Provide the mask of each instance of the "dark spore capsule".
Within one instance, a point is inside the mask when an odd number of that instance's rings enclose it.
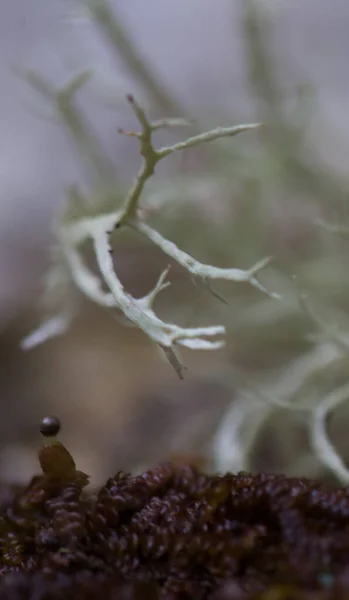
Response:
[[[59,433],[61,426],[60,420],[57,417],[53,416],[46,416],[41,420],[40,427],[40,431],[43,436],[48,437],[55,436]]]

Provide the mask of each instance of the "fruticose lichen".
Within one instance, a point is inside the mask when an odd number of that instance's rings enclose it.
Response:
[[[282,475],[241,473],[209,476],[192,465],[165,463],[136,476],[118,471],[99,491],[87,492],[88,476],[77,470],[73,458],[65,447],[53,437],[59,431],[59,424],[53,418],[44,418],[40,431],[47,437],[38,452],[42,473],[34,477],[26,488],[14,488],[4,485],[0,489],[0,600],[143,600],[147,599],[278,600],[333,599],[349,598],[349,488],[334,489],[302,478],[288,478]]]

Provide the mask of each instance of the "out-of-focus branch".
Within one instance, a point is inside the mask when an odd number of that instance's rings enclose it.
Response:
[[[81,109],[76,106],[75,101],[75,97],[78,92],[88,81],[91,75],[91,71],[84,71],[76,75],[64,86],[57,90],[45,78],[33,71],[29,71],[23,75],[33,88],[37,91],[52,105],[57,115],[58,119],[65,127],[73,139],[77,147],[78,152],[87,162],[90,172],[94,174],[94,180],[98,184],[109,182],[109,185],[116,180],[116,172],[115,168],[106,157],[101,147],[97,138],[87,120],[84,116]]]
[[[328,414],[349,398],[349,384],[348,383],[330,393],[314,410],[314,418],[310,423],[312,444],[314,452],[320,462],[330,469],[338,478],[343,485],[348,485],[349,481],[349,471],[341,458],[330,441],[326,432],[326,426],[325,424]]]
[[[151,102],[163,113],[176,115],[185,114],[184,108],[179,102],[174,100],[172,95],[166,89],[164,83],[159,81],[153,70],[149,68],[134,44],[130,39],[126,30],[117,14],[115,7],[112,10],[106,0],[86,0],[86,4],[93,20],[97,25],[116,53],[123,61],[129,71],[149,93]]]

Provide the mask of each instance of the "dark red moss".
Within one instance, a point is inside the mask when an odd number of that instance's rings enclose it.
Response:
[[[334,600],[349,599],[349,490],[345,488],[334,490],[307,480],[266,474],[253,475],[245,473],[210,476],[177,460],[174,464],[162,464],[138,476],[118,472],[97,493],[89,494],[84,491],[89,478],[76,469],[75,462],[65,447],[57,441],[45,442],[38,455],[43,474],[34,477],[25,490],[0,486],[0,600],[187,600]]]

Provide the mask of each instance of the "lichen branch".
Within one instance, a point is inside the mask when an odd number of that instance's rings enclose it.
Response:
[[[318,405],[314,411],[314,418],[311,424],[311,435],[313,450],[318,460],[332,471],[344,485],[348,485],[349,481],[349,471],[343,461],[330,441],[326,432],[326,419],[328,414],[349,398],[349,384],[347,383],[332,392]]]
[[[260,261],[251,268],[247,270],[232,268],[222,268],[204,264],[194,258],[177,247],[175,243],[163,237],[160,233],[138,219],[130,224],[130,226],[145,236],[161,249],[165,253],[176,261],[195,277],[201,278],[206,282],[215,279],[228,280],[236,282],[247,282],[272,297],[278,299],[281,295],[269,291],[256,279],[255,275],[268,266],[272,259],[269,257]]]
[[[62,219],[57,230],[58,243],[61,250],[62,270],[69,270],[71,279],[77,288],[93,302],[111,311],[114,316],[117,310],[128,322],[141,330],[162,349],[179,377],[183,377],[183,366],[175,352],[176,345],[196,350],[211,350],[220,348],[225,344],[222,338],[226,329],[221,325],[191,328],[184,328],[162,320],[154,313],[153,306],[156,296],[170,284],[167,280],[168,268],[163,272],[152,290],[145,296],[138,299],[129,294],[124,288],[115,272],[110,244],[110,234],[122,226],[129,226],[148,239],[210,289],[211,280],[219,279],[248,283],[274,298],[280,296],[266,290],[255,276],[270,263],[270,258],[264,259],[248,270],[221,268],[199,262],[141,220],[139,210],[140,198],[147,180],[153,175],[156,164],[171,153],[225,137],[230,137],[259,125],[254,124],[235,127],[219,127],[205,133],[193,136],[182,142],[156,150],[151,137],[159,128],[186,125],[187,121],[180,119],[172,119],[150,122],[143,109],[130,94],[127,98],[141,127],[141,132],[127,133],[134,136],[139,140],[142,163],[138,174],[125,199],[124,207],[114,212],[81,218],[77,221],[67,222]],[[85,80],[82,75],[78,80],[74,80],[59,93],[60,104],[56,107],[60,111],[70,107],[70,98]],[[98,276],[85,265],[80,247],[86,240],[92,241],[99,272]],[[47,329],[52,333],[52,324],[49,319],[30,339],[30,343],[44,341]],[[35,82],[40,91],[57,103],[57,94],[48,89],[47,83],[38,78]],[[62,314],[52,320],[58,333],[65,328]],[[66,119],[68,125],[74,130],[73,125]],[[82,130],[85,125],[81,122]]]
[[[65,127],[73,139],[81,156],[87,161],[90,171],[94,176],[95,180],[100,184],[107,181],[110,184],[116,180],[115,173],[115,169],[111,164],[101,148],[98,139],[81,110],[75,103],[76,94],[83,88],[90,79],[92,74],[89,70],[84,70],[73,77],[63,86],[56,90],[50,82],[34,71],[28,71],[22,75],[34,90],[40,93],[54,108],[59,120]]]
[[[141,132],[132,134],[140,140],[140,152],[143,158],[141,167],[134,184],[131,188],[126,198],[123,212],[117,226],[120,227],[135,219],[137,215],[137,211],[141,194],[147,181],[154,173],[155,167],[158,162],[169,155],[175,152],[207,143],[211,141],[226,137],[231,137],[250,129],[254,129],[261,126],[261,124],[251,124],[232,127],[219,127],[204,133],[196,135],[176,144],[158,149],[155,148],[152,142],[152,133],[166,124],[166,126],[172,126],[183,125],[186,121],[176,119],[164,121],[158,121],[152,122],[148,119],[144,110],[138,103],[132,95],[128,95],[127,99],[136,116],[141,128]]]

